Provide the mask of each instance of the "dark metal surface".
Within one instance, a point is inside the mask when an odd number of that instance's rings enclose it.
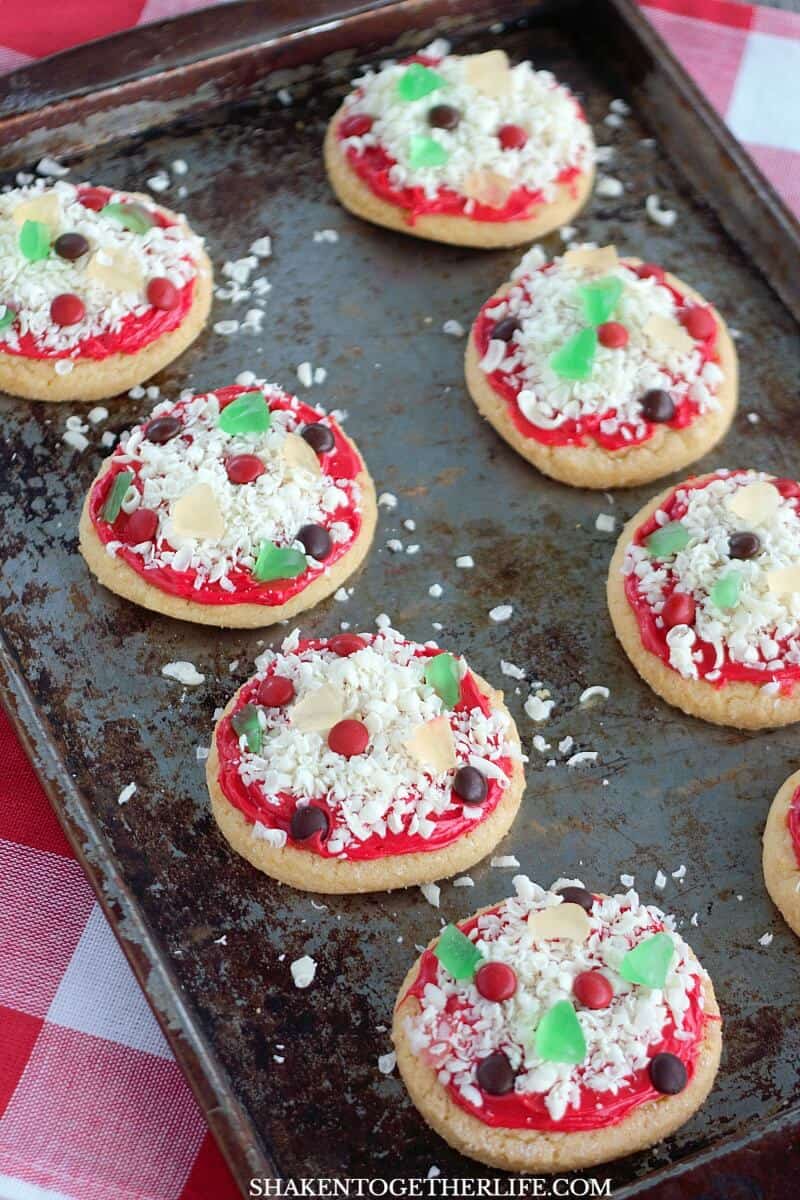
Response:
[[[598,511],[630,516],[655,488],[604,496],[565,488],[541,477],[483,425],[463,388],[462,343],[440,332],[446,318],[468,322],[519,257],[517,252],[476,253],[417,241],[359,223],[336,206],[324,178],[319,150],[326,120],[341,98],[351,59],[300,72],[290,109],[265,92],[189,121],[129,137],[74,160],[74,176],[134,189],[157,168],[183,157],[190,165],[182,207],[207,240],[215,264],[243,256],[254,238],[270,231],[274,243],[265,334],[221,338],[209,328],[187,354],[156,379],[165,395],[222,385],[246,368],[291,387],[304,358],[329,370],[310,399],[344,408],[379,488],[398,494],[399,508],[382,514],[375,547],[346,605],[328,601],[301,620],[308,633],[330,634],[342,619],[367,628],[382,611],[413,638],[439,636],[499,686],[501,656],[523,666],[558,698],[546,732],[559,766],[533,753],[521,815],[499,852],[517,854],[523,869],[544,883],[566,873],[608,891],[629,871],[647,899],[659,899],[688,924],[684,931],[713,976],[725,1018],[726,1049],[718,1084],[703,1110],[666,1144],[607,1169],[618,1188],[668,1197],[791,1195],[754,1182],[752,1142],[767,1124],[782,1154],[796,1128],[800,1050],[800,954],[765,893],[760,870],[760,835],[770,798],[800,760],[794,730],[751,736],[701,724],[665,707],[636,676],[614,641],[605,610],[604,578],[614,539],[593,527]],[[477,866],[471,891],[444,883],[438,914],[418,892],[317,900],[272,883],[231,854],[213,826],[195,747],[208,744],[214,710],[251,671],[253,656],[284,633],[216,633],[152,616],[95,587],[77,551],[76,527],[82,497],[101,459],[98,443],[77,456],[60,441],[67,417],[82,406],[28,405],[2,397],[0,415],[6,469],[2,498],[2,661],[9,707],[25,734],[34,760],[240,1180],[275,1169],[288,1177],[424,1175],[435,1162],[445,1175],[481,1175],[483,1169],[455,1155],[420,1121],[397,1077],[378,1074],[395,992],[415,952],[441,923],[508,894],[512,872]],[[714,300],[741,337],[742,404],[729,439],[702,467],[748,465],[796,476],[798,329],[791,316],[663,153],[649,145],[643,48],[629,75],[640,106],[619,131],[602,124],[610,99],[622,89],[586,52],[570,21],[548,8],[527,28],[465,37],[459,49],[498,44],[553,70],[580,93],[600,140],[618,148],[609,171],[626,181],[624,199],[595,198],[577,223],[580,235],[663,263]],[[554,748],[566,734],[601,756],[597,768],[569,770]],[[159,673],[173,659],[189,659],[208,681],[186,692]],[[646,222],[643,199],[652,191],[680,212],[669,233]],[[306,992],[293,989],[288,963],[306,952],[318,959],[317,978]],[[109,428],[129,427],[149,406],[125,398],[112,408]],[[578,708],[583,687],[608,684],[612,696],[601,708]],[[434,11],[458,5],[405,5],[406,21],[421,29]],[[527,747],[534,732],[512,684],[507,694]],[[422,546],[417,556],[390,555],[383,546],[391,535]],[[491,625],[487,611],[502,601],[515,605],[509,624]],[[353,46],[374,40],[372,17],[351,31]],[[611,7],[589,4],[583,10],[608,31]],[[338,244],[314,243],[311,233],[325,227],[339,231]],[[123,808],[116,795],[132,780],[139,791]],[[311,63],[325,44],[321,34],[304,48]],[[217,300],[212,321],[232,316],[231,304]],[[473,554],[475,570],[456,570],[455,556]],[[740,1146],[719,1176],[727,1139]],[[658,868],[669,875],[663,894],[652,888]],[[681,883],[669,874],[683,862],[688,869]],[[445,589],[439,601],[427,594],[434,581]]]

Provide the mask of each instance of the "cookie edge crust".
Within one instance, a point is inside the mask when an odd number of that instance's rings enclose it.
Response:
[[[409,887],[452,876],[472,866],[492,851],[513,824],[526,786],[521,761],[514,760],[511,782],[493,812],[473,830],[441,850],[389,856],[365,861],[326,859],[289,845],[278,849],[252,836],[252,826],[238,809],[227,800],[218,782],[219,766],[217,735],[219,724],[236,703],[240,688],[229,702],[215,727],[206,766],[206,777],[214,819],[231,847],[254,867],[280,882],[301,890],[325,894],[355,894]],[[511,722],[508,738],[519,746],[517,728],[504,703],[502,695],[473,671],[473,677],[482,693],[489,697],[493,709],[505,712]]]
[[[94,577],[106,588],[134,604],[169,617],[221,628],[263,628],[293,617],[315,606],[332,594],[361,566],[371,547],[377,522],[377,507],[374,483],[354,442],[342,432],[343,437],[362,465],[356,480],[361,489],[362,526],[353,544],[331,568],[282,605],[272,606],[249,603],[225,605],[207,605],[172,595],[149,583],[125,562],[108,554],[94,527],[89,512],[89,499],[95,486],[109,468],[114,456],[107,457],[87,491],[79,522],[79,549]]]
[[[718,322],[720,363],[724,376],[717,394],[720,409],[710,411],[680,430],[661,427],[643,444],[609,452],[592,440],[584,447],[548,445],[521,434],[508,413],[507,401],[495,391],[479,366],[480,357],[475,342],[475,323],[470,330],[465,355],[465,376],[469,394],[479,411],[508,444],[544,474],[571,486],[605,490],[618,487],[631,487],[650,482],[686,467],[710,451],[728,432],[738,405],[738,356],[725,322],[713,306],[709,306]],[[703,297],[676,277],[667,273],[666,279],[685,295],[707,305]],[[501,299],[514,284],[507,280],[490,299]],[[642,260],[630,257],[627,262],[638,265]]]
[[[555,200],[541,205],[534,216],[528,219],[505,222],[478,221],[462,216],[422,214],[412,226],[406,221],[406,210],[376,196],[352,169],[341,149],[337,133],[338,124],[346,113],[343,104],[329,121],[324,142],[324,160],[331,186],[340,203],[353,214],[369,222],[422,239],[448,244],[484,249],[510,247],[524,244],[543,237],[571,221],[584,206],[592,192],[595,168],[582,172],[575,182],[576,194],[572,194],[569,185],[558,184],[558,194]]]
[[[76,361],[73,370],[65,376],[56,374],[53,359],[33,359],[0,352],[0,389],[17,398],[50,402],[91,402],[111,399],[150,378],[178,358],[200,334],[206,324],[211,307],[213,284],[213,268],[205,249],[199,246],[195,259],[196,284],[191,306],[182,322],[174,329],[160,336],[135,353],[115,353],[101,360]],[[193,231],[183,216],[158,204],[159,209],[184,227],[190,235]],[[153,198],[130,192],[131,197],[152,203]]]
[[[416,978],[421,961],[418,957],[405,977],[395,1005],[392,1030],[398,1069],[411,1099],[426,1122],[456,1151],[492,1167],[516,1172],[555,1173],[595,1166],[647,1148],[671,1135],[698,1111],[712,1089],[719,1067],[722,1043],[721,1019],[708,1020],[693,1079],[681,1093],[642,1104],[619,1123],[594,1131],[552,1132],[488,1126],[456,1104],[429,1065],[411,1051],[404,1020],[420,1010],[416,997],[404,997]],[[704,977],[705,1012],[714,1019],[720,1016],[711,979]],[[476,917],[496,906],[492,905],[477,911]],[[431,949],[439,938],[433,938],[427,948]]]
[[[627,522],[620,535],[611,560],[607,583],[608,608],[616,635],[636,671],[658,696],[687,714],[715,724],[750,730],[781,727],[800,720],[800,685],[794,697],[773,696],[761,691],[761,685],[737,681],[728,683],[719,689],[704,680],[686,679],[643,646],[638,622],[627,600],[622,572],[625,550],[636,531],[674,490],[686,482],[698,483],[713,477],[716,472],[708,472],[667,488],[644,506]]]
[[[772,900],[788,925],[796,935],[800,936],[800,893],[797,889],[800,882],[800,872],[787,824],[787,817],[792,797],[800,784],[800,771],[796,771],[786,779],[777,793],[771,805],[764,830],[762,863],[765,885]]]

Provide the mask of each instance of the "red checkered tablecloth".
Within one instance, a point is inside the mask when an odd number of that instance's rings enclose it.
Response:
[[[0,1069],[0,1200],[233,1200],[237,1192],[181,1074],[79,868],[5,716],[0,712]],[[800,215],[800,113],[796,81],[800,74],[800,15],[719,0],[647,0],[647,14],[794,211]],[[22,4],[5,3],[0,28],[0,73],[97,36],[203,7],[205,0],[27,0]]]

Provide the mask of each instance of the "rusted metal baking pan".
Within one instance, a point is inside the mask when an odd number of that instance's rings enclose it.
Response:
[[[626,183],[620,199],[596,197],[577,222],[579,235],[663,263],[715,301],[741,338],[742,404],[731,435],[703,466],[744,465],[797,474],[798,228],[629,0],[550,4],[414,1],[335,13],[331,4],[234,5],[117,38],[18,73],[3,84],[0,147],[8,181],[47,152],[65,158],[73,175],[133,189],[179,158],[190,168],[162,197],[186,210],[218,265],[244,255],[255,237],[270,232],[274,246],[264,335],[218,336],[212,325],[238,312],[218,298],[208,331],[156,381],[166,395],[228,383],[245,367],[291,387],[300,361],[326,366],[329,378],[311,398],[345,410],[379,487],[400,497],[397,510],[383,510],[377,542],[347,604],[324,603],[301,622],[310,635],[332,633],[343,619],[367,629],[383,611],[413,638],[426,639],[440,621],[442,642],[466,652],[478,671],[499,685],[501,656],[522,665],[558,698],[547,740],[599,752],[598,766],[577,771],[533,753],[522,812],[501,850],[542,882],[573,874],[606,891],[631,872],[644,895],[697,922],[690,940],[713,975],[725,1016],[726,1048],[718,1083],[706,1106],[668,1143],[607,1168],[619,1196],[788,1196],[799,1177],[800,952],[764,894],[758,845],[770,797],[800,759],[794,730],[751,736],[702,724],[662,705],[635,674],[614,640],[605,609],[604,578],[614,538],[594,528],[600,510],[625,520],[653,489],[600,496],[563,487],[535,473],[481,422],[462,385],[462,342],[442,334],[445,319],[468,322],[519,257],[515,252],[479,253],[421,242],[360,223],[335,205],[320,161],[323,130],[359,63],[413,50],[442,33],[467,52],[498,45],[553,70],[580,94],[601,143],[615,146],[612,172]],[[76,550],[81,499],[101,460],[98,430],[80,455],[62,442],[66,418],[85,409],[2,400],[2,609],[4,695],[56,808],[243,1188],[251,1176],[424,1176],[434,1163],[445,1176],[483,1176],[424,1126],[396,1077],[378,1073],[395,992],[419,945],[448,920],[509,893],[511,872],[480,864],[469,892],[444,884],[438,913],[418,892],[316,901],[262,878],[229,851],[211,821],[197,748],[208,744],[214,710],[250,672],[255,653],[285,633],[217,633],[153,616],[94,586]],[[194,662],[208,682],[185,693],[159,669],[176,658]],[[306,952],[318,959],[317,979],[307,991],[293,989],[288,963]],[[647,221],[644,201],[653,192],[680,215],[669,232]],[[114,405],[106,427],[122,431],[147,409],[126,397]],[[588,711],[576,704],[583,687],[600,682],[612,690],[604,708]],[[624,97],[634,109],[618,129],[604,123],[613,97]],[[512,684],[509,700],[528,746],[534,731]],[[420,543],[415,556],[387,554],[390,536]],[[511,622],[493,626],[487,611],[502,601],[515,606]],[[122,808],[117,793],[133,780],[138,794]],[[456,571],[454,558],[472,553],[475,570]],[[313,241],[323,227],[337,230],[339,242]],[[653,891],[658,869],[668,876],[664,892]]]

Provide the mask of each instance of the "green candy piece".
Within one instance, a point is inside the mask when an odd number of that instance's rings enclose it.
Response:
[[[262,730],[258,716],[259,710],[255,705],[248,703],[231,717],[231,725],[239,737],[246,736],[247,748],[253,753],[260,753],[262,746]]]
[[[4,305],[2,315],[0,315],[0,332],[3,332],[11,326],[16,318],[17,315],[15,311],[7,305]]]
[[[673,521],[653,531],[645,540],[645,545],[649,553],[658,558],[666,558],[682,550],[688,545],[690,538],[688,530],[678,521]]]
[[[607,322],[615,310],[623,291],[623,284],[621,280],[613,275],[579,287],[578,292],[583,304],[587,322],[594,327]]]
[[[271,423],[271,413],[264,395],[260,390],[241,394],[223,409],[219,418],[219,427],[226,433],[232,436],[252,433],[261,434],[269,430]]]
[[[22,254],[28,261],[33,262],[44,260],[49,255],[51,240],[48,226],[41,222],[27,219],[23,224],[19,234],[19,247]]]
[[[675,952],[675,947],[672,939],[667,933],[658,933],[644,940],[625,954],[619,968],[620,976],[629,982],[641,984],[650,988],[663,989],[666,981],[668,971]]]
[[[734,569],[729,571],[718,579],[713,586],[710,593],[711,602],[720,609],[732,609],[738,604],[742,585],[742,577],[740,572]]]
[[[468,981],[473,978],[477,968],[482,960],[482,956],[470,939],[454,925],[449,924],[442,931],[433,952],[443,967],[456,981]]]
[[[412,63],[398,80],[397,87],[397,94],[402,101],[414,101],[422,98],[445,85],[445,79],[435,71],[420,63]]]
[[[410,168],[419,168],[440,166],[447,162],[449,155],[448,151],[437,140],[421,135],[412,135],[410,142],[409,161]]]
[[[590,377],[598,344],[597,334],[594,328],[586,328],[579,331],[567,340],[550,358],[550,366],[557,375],[568,380],[583,381]]]
[[[424,674],[425,682],[431,686],[446,706],[451,709],[455,707],[460,698],[460,677],[457,662],[451,653],[443,652],[428,660]]]
[[[114,202],[106,205],[101,209],[101,215],[111,218],[125,229],[136,234],[144,234],[155,225],[155,217],[139,204]]]
[[[254,577],[258,582],[263,582],[296,578],[306,570],[308,565],[306,557],[303,553],[290,547],[278,547],[268,539],[261,542],[256,562],[252,572]]]
[[[585,1059],[587,1048],[584,1034],[574,1009],[570,1001],[565,999],[556,1003],[545,1013],[535,1032],[535,1052],[543,1061],[576,1064],[580,1063]]]
[[[110,523],[114,522],[119,515],[122,502],[133,480],[134,476],[132,471],[122,471],[114,479],[101,512],[102,519]]]

